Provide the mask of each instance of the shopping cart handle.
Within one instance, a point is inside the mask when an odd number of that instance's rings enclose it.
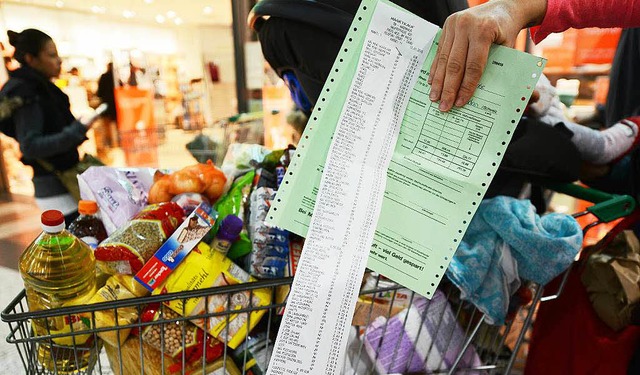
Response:
[[[606,193],[592,188],[589,188],[575,184],[551,184],[544,185],[548,188],[554,191],[571,196],[576,198],[594,203],[594,205],[587,208],[587,211],[597,217],[600,222],[610,222],[628,215],[632,213],[636,205],[635,199],[628,195],[619,195]]]

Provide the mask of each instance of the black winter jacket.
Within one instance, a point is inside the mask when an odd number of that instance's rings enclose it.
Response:
[[[17,110],[13,115],[16,139],[18,140],[22,154],[22,162],[33,167],[34,175],[35,197],[48,197],[66,193],[66,189],[54,174],[48,171],[39,164],[36,160],[45,160],[59,170],[67,170],[79,162],[77,147],[86,140],[87,128],[75,119],[70,110],[70,104],[68,96],[50,81],[35,70],[25,66],[10,73],[10,80],[6,85],[12,87],[6,95],[11,96],[19,96],[29,103]]]

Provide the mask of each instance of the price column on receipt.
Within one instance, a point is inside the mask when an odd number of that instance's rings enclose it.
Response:
[[[378,2],[373,12],[360,54],[353,56],[358,62],[356,73],[350,85],[346,103],[326,103],[321,109],[341,108],[341,112],[325,164],[318,195],[302,255],[296,273],[267,375],[300,374],[338,374],[342,370],[348,331],[354,311],[360,285],[380,212],[388,167],[408,100],[410,90],[415,83],[429,46],[438,28],[413,15],[384,2]]]

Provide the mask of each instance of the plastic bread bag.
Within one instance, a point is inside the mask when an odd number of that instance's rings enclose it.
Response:
[[[159,324],[153,324],[142,328],[141,333],[142,340],[152,347],[163,352],[167,356],[180,362],[168,367],[171,373],[178,372],[182,369],[181,358],[184,353],[185,366],[201,365],[203,354],[205,358],[205,362],[210,363],[220,358],[224,351],[224,345],[210,335],[205,335],[204,331],[188,321],[176,321]],[[180,315],[168,308],[162,308],[161,303],[154,303],[146,306],[140,315],[143,323],[155,322],[159,320],[169,320],[178,319]]]
[[[248,288],[239,292],[211,294],[209,297],[191,298],[184,300],[171,300],[164,303],[178,314],[194,317],[191,321],[196,325],[206,330],[212,335],[233,349],[237,348],[244,340],[249,331],[257,325],[267,310],[259,308],[271,304],[271,294],[269,289],[252,289]],[[162,288],[156,289],[153,294],[161,294],[253,282],[254,278],[218,251],[212,251],[205,243],[200,243],[167,278]],[[209,318],[202,318],[203,314],[221,313]],[[251,312],[238,313],[234,311],[248,308]]]
[[[145,262],[150,259],[163,243],[176,229],[184,219],[184,211],[175,202],[170,202],[153,205],[149,205],[133,217],[129,222],[112,234],[99,245],[94,252],[99,270],[107,274],[134,274],[141,269]]]
[[[148,193],[153,182],[154,168],[124,168],[102,167],[90,167],[78,177],[81,198],[96,201],[102,215],[102,219],[108,234],[113,233],[116,229],[122,227],[131,218],[147,205]]]
[[[90,299],[89,304],[128,299],[144,296],[149,293],[146,289],[136,286],[136,283],[131,276],[125,275],[114,275],[108,279],[105,285]],[[135,306],[121,307],[116,309],[102,310],[95,311],[95,329],[113,327],[118,327],[134,323],[138,320],[138,308]],[[115,330],[98,332],[98,336],[110,345],[117,346],[119,342],[122,345],[129,335],[131,328],[123,328]]]

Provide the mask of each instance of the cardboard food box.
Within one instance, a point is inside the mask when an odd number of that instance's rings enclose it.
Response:
[[[271,293],[268,288],[245,290],[231,294],[227,293],[213,294],[206,297],[183,299],[174,299],[164,304],[180,315],[196,317],[208,313],[220,313],[220,315],[207,318],[198,318],[191,320],[195,325],[209,332],[214,337],[223,342],[233,349],[243,342],[248,332],[255,327],[267,310],[259,307],[269,305],[271,301]],[[153,295],[246,283],[256,281],[253,277],[219,252],[211,250],[206,244],[200,243],[197,249],[191,252],[180,265],[168,277],[162,287],[155,290]],[[235,311],[242,309],[251,310],[239,313]]]

